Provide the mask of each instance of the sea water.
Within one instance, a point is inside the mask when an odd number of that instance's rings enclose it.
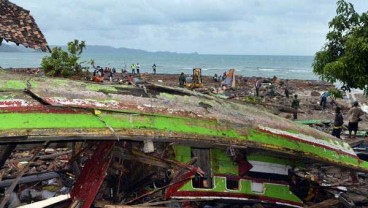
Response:
[[[104,67],[114,67],[119,71],[124,68],[130,72],[130,65],[139,63],[141,67],[140,73],[152,73],[152,65],[156,63],[157,69],[157,73],[177,74],[183,72],[187,74],[191,74],[194,67],[198,67],[202,68],[202,74],[211,76],[215,74],[219,75],[228,70],[234,68],[236,74],[250,77],[254,76],[267,77],[271,77],[275,76],[281,78],[313,80],[319,79],[312,71],[313,56],[285,56],[263,55],[214,55],[192,54],[158,53],[128,54],[110,53],[83,53],[81,59],[84,66],[88,66],[91,59],[95,60],[95,64]],[[40,67],[42,57],[51,55],[47,53],[28,53],[6,52],[0,52],[0,66],[3,68],[17,68]]]

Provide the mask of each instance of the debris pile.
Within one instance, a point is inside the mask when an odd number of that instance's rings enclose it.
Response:
[[[41,148],[34,145],[19,145],[11,154],[5,163],[1,170],[1,175],[0,188],[3,194],[2,204],[6,204],[10,207],[16,207],[21,205],[33,203],[33,202],[48,199],[60,195],[69,193],[70,189],[72,186],[74,179],[72,174],[68,172],[68,164],[70,159],[71,151],[67,148],[45,148],[38,150]]]

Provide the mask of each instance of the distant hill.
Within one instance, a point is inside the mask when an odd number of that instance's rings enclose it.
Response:
[[[33,53],[34,52],[39,52],[31,48],[25,48],[24,46],[20,45],[19,46],[12,44],[7,44],[3,42],[1,46],[0,47],[0,52],[24,52],[28,53],[29,52]]]
[[[91,45],[87,45],[86,48],[85,52],[88,53],[113,53],[130,54],[134,54],[151,53],[149,52],[144,50],[136,49],[132,49],[123,47],[119,48],[115,48],[110,46],[105,46]]]
[[[85,51],[84,49],[84,53],[107,53],[128,54],[138,54],[136,55],[143,54],[180,54],[180,53],[164,51],[151,52],[139,49],[134,49],[122,47],[118,48],[113,47],[109,46],[95,45],[87,45]],[[11,45],[3,43],[0,47],[0,52],[27,52],[25,53],[32,52],[37,52],[35,50],[21,46]],[[60,47],[64,50],[67,50],[67,46],[65,46],[51,45],[50,48],[56,47]],[[195,52],[190,54],[199,54]]]
[[[138,54],[136,55],[143,54],[182,54],[180,53],[164,51],[151,52],[140,49],[125,48],[125,47],[116,48],[111,46],[95,45],[86,45],[86,48],[83,53],[108,53],[127,54]],[[67,46],[59,46],[57,47],[62,47],[63,50],[67,50]],[[199,54],[196,52],[192,53],[189,54]],[[57,46],[53,45],[55,46],[51,46],[51,48]]]
[[[14,46],[2,43],[2,45],[0,47],[0,52],[20,52],[20,50],[19,50],[15,47]]]

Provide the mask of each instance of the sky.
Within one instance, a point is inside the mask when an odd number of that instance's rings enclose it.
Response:
[[[102,45],[140,49],[148,51],[166,51],[184,53],[221,54],[258,55],[313,55],[323,47],[328,29],[328,23],[336,14],[336,0],[180,0],[51,0],[9,0],[30,11],[50,45],[64,45],[74,39],[85,40],[87,45]],[[368,0],[350,0],[359,14],[368,10]]]

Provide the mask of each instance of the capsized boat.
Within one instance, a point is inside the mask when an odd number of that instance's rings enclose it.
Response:
[[[124,192],[121,203],[130,204],[141,203],[148,198],[146,187],[151,187],[150,197],[159,190],[165,193],[159,197],[163,204],[174,203],[186,204],[195,203],[262,203],[274,206],[302,207],[308,191],[298,191],[298,182],[293,179],[294,170],[317,164],[330,165],[353,171],[368,172],[368,163],[359,159],[351,147],[346,143],[327,134],[269,113],[265,109],[245,104],[234,103],[185,89],[172,88],[150,83],[143,84],[137,87],[120,85],[99,84],[65,79],[54,79],[43,77],[32,77],[1,71],[0,76],[0,144],[50,142],[98,141],[95,146],[95,152],[85,166],[71,193],[71,203],[79,203],[81,207],[90,207],[103,181],[111,160],[118,158],[128,161],[125,166],[130,168],[121,184],[125,187],[120,190]],[[139,190],[132,190],[142,178],[149,179]],[[158,168],[154,174],[150,172],[152,166]]]

